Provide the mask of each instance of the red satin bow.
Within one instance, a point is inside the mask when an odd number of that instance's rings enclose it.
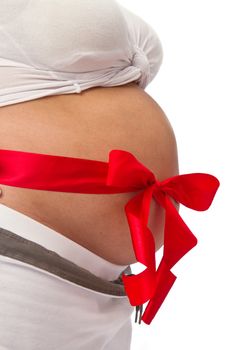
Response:
[[[87,193],[122,193],[140,190],[140,193],[131,198],[125,207],[126,216],[129,224],[132,241],[137,261],[145,265],[146,269],[137,275],[123,275],[122,278],[131,306],[140,305],[149,301],[142,318],[146,324],[150,324],[176,279],[175,275],[171,272],[171,268],[190,250],[196,245],[197,240],[180,216],[178,212],[168,197],[172,197],[178,202],[194,210],[203,211],[209,208],[220,184],[217,178],[210,174],[194,173],[174,176],[161,182],[157,181],[153,173],[141,163],[129,152],[122,150],[110,150],[108,163],[99,161],[85,159],[7,150],[0,150],[0,183],[12,186],[53,191]],[[157,270],[155,262],[155,244],[153,236],[147,225],[152,196],[165,210],[165,224],[163,256]]]

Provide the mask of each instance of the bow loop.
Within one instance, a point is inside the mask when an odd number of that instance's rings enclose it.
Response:
[[[220,184],[218,180],[215,176],[209,174],[201,173],[192,173],[188,174],[185,174],[172,177],[161,182],[161,187],[165,192],[173,197],[177,201],[190,208],[198,211],[202,211],[207,210],[210,206],[212,202],[216,192]]]
[[[112,150],[109,154],[109,164],[107,177],[106,182],[106,186],[111,186],[132,188],[132,191],[142,189],[142,187],[147,187],[149,182],[154,183],[155,179],[154,174],[134,157],[131,153],[123,150]]]

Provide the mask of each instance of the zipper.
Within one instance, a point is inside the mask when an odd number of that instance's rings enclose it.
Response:
[[[135,323],[141,324],[141,320],[143,312],[143,304],[139,305],[136,305],[135,310]],[[127,276],[136,275],[132,273],[131,274],[127,274]],[[138,317],[139,315],[139,319]]]
[[[141,320],[143,311],[143,304],[139,305],[136,306],[135,315],[135,323],[137,323],[137,318],[138,320],[138,324],[141,324]],[[139,315],[139,320],[138,317],[138,313]]]

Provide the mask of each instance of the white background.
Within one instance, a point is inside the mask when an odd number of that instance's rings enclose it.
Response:
[[[189,252],[173,269],[177,279],[161,308],[149,326],[142,322],[141,325],[133,324],[132,350],[168,349],[187,350],[221,349],[226,350],[233,350],[233,280],[232,276],[233,258],[232,222],[233,212],[232,196],[233,190],[233,168],[232,164],[233,138],[232,116],[233,112],[233,19],[233,2],[224,0],[191,0],[119,0],[119,2],[151,24],[161,39],[164,53],[163,62],[157,76],[145,89],[160,105],[169,119],[175,132],[178,146],[180,173],[201,172],[213,174],[220,180],[220,186],[211,207],[207,211],[199,212],[187,208],[181,205],[180,214],[198,239],[198,245]],[[137,273],[137,263],[132,266],[133,273]],[[134,323],[135,312],[131,319]]]

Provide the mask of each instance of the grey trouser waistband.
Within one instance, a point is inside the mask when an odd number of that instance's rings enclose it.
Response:
[[[93,274],[89,271],[62,257],[54,251],[49,250],[42,246],[32,241],[26,239],[12,232],[2,228],[0,228],[0,254],[23,262],[35,266],[76,284],[101,293],[119,296],[126,296],[124,286],[120,275],[117,280],[111,281],[107,281]],[[131,269],[129,265],[123,272],[126,274],[131,274]]]

